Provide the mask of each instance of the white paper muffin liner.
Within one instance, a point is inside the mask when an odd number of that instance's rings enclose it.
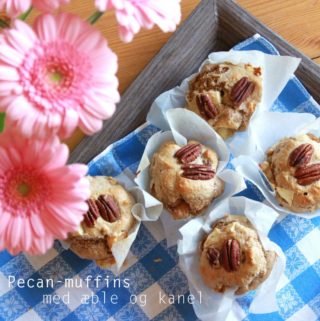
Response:
[[[130,172],[126,170],[114,178],[133,196],[136,202],[131,210],[132,214],[136,220],[135,224],[132,227],[128,233],[128,236],[124,239],[120,240],[116,242],[112,245],[111,251],[115,259],[116,264],[107,269],[112,270],[115,274],[119,273],[127,257],[130,250],[131,246],[136,238],[141,224],[141,222],[154,221],[158,220],[162,212],[163,206],[161,202],[160,202],[151,195],[141,188],[134,183],[134,178]],[[60,241],[65,249],[69,249],[69,244],[63,241]]]
[[[179,230],[181,238],[178,242],[178,250],[180,267],[187,277],[191,294],[195,296],[195,301],[193,305],[195,313],[200,320],[207,321],[225,321],[230,313],[232,305],[236,299],[242,296],[234,294],[235,290],[229,290],[222,294],[216,292],[206,286],[200,274],[200,245],[205,235],[211,232],[211,225],[218,219],[223,218],[226,214],[243,215],[250,221],[257,231],[261,242],[265,250],[273,250],[278,254],[277,259],[269,276],[256,290],[256,294],[250,306],[249,312],[257,314],[268,313],[278,310],[276,299],[276,289],[281,276],[284,272],[286,260],[281,248],[273,242],[267,236],[273,224],[278,217],[278,213],[271,208],[262,203],[248,199],[244,197],[231,197],[220,202],[211,212],[204,216],[192,220],[185,225]]]
[[[235,64],[246,63],[262,68],[262,85],[263,87],[261,100],[252,116],[251,120],[258,116],[262,112],[269,110],[274,102],[293,75],[299,64],[301,59],[292,57],[271,55],[263,53],[259,51],[232,51],[211,53],[205,61],[200,65],[199,71],[205,63],[215,63],[230,62]],[[168,109],[186,107],[187,105],[185,97],[188,90],[189,82],[196,75],[194,74],[182,81],[181,85],[174,88],[158,96],[152,105],[147,117],[147,121],[153,124],[163,130],[170,130],[170,126],[166,117],[166,112]],[[230,148],[233,155],[238,155],[242,154],[242,149],[246,146],[239,146],[233,142],[236,136],[247,136],[247,131],[240,131],[225,141],[230,144]]]
[[[206,146],[210,147],[217,152],[219,160],[217,171],[217,175],[225,184],[225,188],[223,194],[216,198],[204,212],[204,214],[210,212],[220,201],[238,193],[246,188],[245,183],[241,175],[232,170],[226,168],[229,162],[230,154],[225,143],[219,135],[201,117],[186,109],[171,109],[166,112],[166,117],[169,124],[170,131],[160,132],[153,135],[149,140],[147,144],[138,169],[138,175],[135,180],[139,187],[146,192],[150,192],[150,181],[149,168],[153,154],[158,150],[163,143],[169,140],[173,140],[179,145],[185,145],[188,140],[195,140]],[[168,211],[165,208],[160,218],[164,227],[168,247],[175,245],[178,239],[178,229],[182,226],[190,219],[174,220]]]
[[[237,137],[233,142],[239,146],[245,146],[249,155],[243,155],[236,158],[231,161],[236,170],[247,179],[256,185],[268,202],[278,211],[286,215],[289,214],[297,215],[306,218],[313,218],[320,215],[320,209],[313,212],[295,213],[281,206],[275,197],[275,193],[259,166],[266,158],[266,151],[275,144],[284,138],[310,132],[320,138],[320,118],[316,119],[314,115],[306,113],[291,113],[269,112],[264,112],[253,120],[249,129],[247,137]]]

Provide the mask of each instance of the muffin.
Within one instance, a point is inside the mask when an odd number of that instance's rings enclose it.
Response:
[[[150,177],[151,175],[150,187],[152,195],[162,202],[167,209],[172,215],[174,219],[184,219],[190,216],[199,214],[217,197],[223,193],[224,187],[224,183],[216,176],[216,172],[218,165],[218,156],[215,151],[195,141],[190,141],[182,148],[173,141],[167,141],[161,146],[157,152],[153,155],[150,168]]]
[[[189,83],[189,89],[186,96],[187,108],[198,114],[203,118],[225,139],[232,136],[237,131],[242,131],[247,128],[251,117],[261,99],[262,93],[262,72],[260,67],[254,67],[249,64],[234,64],[227,62],[218,64],[205,64],[201,70]]]
[[[269,149],[266,154],[267,158],[260,166],[271,184],[276,193],[276,197],[280,205],[294,212],[311,212],[320,208],[320,139],[312,134],[305,134],[294,137],[285,138]]]
[[[267,279],[271,272],[276,258],[276,253],[272,251],[265,251],[260,241],[256,231],[246,217],[239,215],[228,215],[223,218],[215,222],[212,226],[212,230],[205,238],[202,242],[200,250],[201,251],[200,260],[200,273],[205,284],[210,288],[217,292],[222,293],[229,289],[235,289],[235,294],[239,295],[255,289],[263,282]]]
[[[124,189],[114,178],[103,176],[89,177],[91,195],[88,201],[89,209],[85,215],[83,221],[79,227],[78,231],[69,235],[67,241],[70,245],[70,249],[82,258],[86,259],[95,260],[98,265],[104,268],[109,267],[115,263],[114,257],[111,251],[112,245],[118,241],[124,239],[128,236],[130,230],[136,221],[131,212],[133,206],[135,201],[131,194]]]

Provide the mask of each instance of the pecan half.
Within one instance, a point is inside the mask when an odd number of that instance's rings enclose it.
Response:
[[[89,227],[94,227],[95,222],[98,218],[100,214],[99,213],[99,209],[97,205],[95,200],[91,199],[89,199],[88,201],[87,199],[87,203],[89,207],[89,208],[87,212],[84,216],[84,220],[85,224]]]
[[[254,83],[249,81],[250,80],[246,77],[242,77],[232,88],[231,90],[231,94],[230,98],[235,104],[239,105],[249,97],[253,92],[255,88],[255,84]]]
[[[182,175],[181,176],[188,179],[195,180],[208,180],[212,179],[215,175],[215,172],[210,165],[187,164],[186,164],[181,167],[183,171]]]
[[[306,144],[302,144],[296,148],[290,153],[289,158],[289,165],[294,167],[308,164],[310,161],[314,151],[313,145],[306,143]]]
[[[297,180],[298,184],[303,186],[311,184],[319,180],[320,180],[320,163],[317,164],[307,165],[299,167],[296,171],[294,176]]]
[[[190,144],[181,148],[176,152],[174,156],[179,159],[181,163],[189,163],[195,160],[200,156],[202,148],[201,149],[201,144]]]
[[[196,102],[201,115],[206,118],[209,119],[213,119],[218,115],[218,111],[216,106],[215,106],[207,94],[201,94],[196,96]]]
[[[210,265],[215,267],[219,266],[219,264],[220,252],[216,249],[213,247],[208,247],[206,255],[208,260],[210,264]]]
[[[240,250],[240,245],[238,241],[234,239],[230,239],[226,240],[221,251],[220,262],[221,264],[227,272],[231,272],[236,271],[239,269],[240,265],[240,259],[241,255]]]
[[[101,217],[106,221],[110,223],[112,223],[120,219],[121,215],[120,209],[119,208],[114,200],[111,196],[100,195],[98,198],[97,203],[98,209],[99,207]]]

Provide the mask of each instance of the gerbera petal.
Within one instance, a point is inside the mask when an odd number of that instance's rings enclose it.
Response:
[[[83,21],[76,16],[65,12],[60,14],[57,18],[57,23],[58,33],[59,37],[60,37],[66,41],[71,44],[75,44],[74,43],[82,32],[83,26]]]
[[[32,230],[33,233],[39,238],[44,236],[45,235],[45,231],[42,220],[41,219],[39,214],[35,213],[30,216],[30,223]]]
[[[23,228],[22,233],[22,239],[24,246],[24,250],[27,251],[29,250],[32,244],[32,229],[31,224],[29,218],[28,218],[26,219],[25,219]]]
[[[27,113],[26,117],[28,116],[28,112],[30,112],[30,107],[28,102],[25,98],[24,96],[16,96],[15,98],[8,107],[8,115],[11,119],[16,120],[21,118],[21,114]]]
[[[12,220],[11,225],[11,246],[16,247],[19,243],[20,240],[23,223],[21,216],[18,215]]]
[[[57,36],[57,29],[56,22],[53,16],[49,14],[43,14],[37,18],[34,24],[34,29],[40,40],[46,42],[50,42],[56,40]]]
[[[11,215],[8,213],[4,211],[3,213],[3,210],[0,216],[0,235],[2,235],[7,228],[7,226],[11,218]]]
[[[14,95],[18,95],[22,93],[22,88],[17,82],[13,81],[0,81],[0,91],[1,95],[8,95],[12,94]]]
[[[19,75],[16,69],[10,66],[0,65],[0,80],[18,81],[19,79]]]
[[[35,40],[35,39],[27,37],[22,33],[15,29],[11,29],[7,31],[6,32],[6,40],[8,45],[9,45],[19,53],[24,55],[25,54],[31,49],[34,44]]]
[[[69,150],[67,146],[68,145],[62,144],[57,148],[56,147],[55,155],[54,164],[55,162],[55,167],[62,166],[67,163],[67,162],[69,155]]]
[[[23,59],[23,55],[11,47],[7,45],[2,44],[1,46],[0,44],[0,59],[1,59],[5,62],[13,66],[14,66],[18,67],[21,63]]]
[[[95,117],[83,109],[80,111],[79,112],[79,126],[80,128],[85,134],[90,135],[102,129],[102,121],[99,119]]]
[[[37,40],[36,36],[34,32],[28,24],[18,19],[13,22],[13,28],[20,32],[21,33],[33,43]]]
[[[0,168],[5,171],[5,170],[9,169],[12,164],[11,160],[8,154],[6,149],[0,146],[0,157],[1,161],[0,164]],[[0,225],[0,232],[1,230],[1,223]]]
[[[88,25],[88,29],[79,37],[75,43],[75,45],[80,51],[89,50],[93,50],[100,47],[102,45],[106,43],[104,39],[100,33],[96,33],[95,30],[91,29]]]
[[[60,5],[66,4],[71,0],[33,0],[32,2],[34,7],[41,11],[45,12],[49,12],[58,9]]]
[[[79,116],[77,112],[73,109],[72,108],[68,108],[65,112],[60,130],[60,137],[61,137],[65,138],[70,136],[78,125]]]

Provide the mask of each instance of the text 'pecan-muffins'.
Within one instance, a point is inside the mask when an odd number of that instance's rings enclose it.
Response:
[[[320,208],[320,139],[312,134],[305,134],[283,139],[267,151],[267,159],[260,166],[274,189],[275,190],[277,199],[281,205],[290,210],[296,212],[305,212],[314,211]]]
[[[215,198],[222,194],[224,189],[224,183],[216,176],[216,172],[218,165],[218,156],[216,152],[209,148],[195,141],[189,141],[187,145],[181,147],[173,141],[168,141],[162,145],[152,158],[150,169],[151,180],[150,185],[151,192],[156,198],[162,202],[175,219],[182,219],[187,218],[192,215],[200,214],[212,201]]]
[[[200,71],[190,82],[186,98],[187,102],[187,108],[195,112],[203,118],[225,139],[231,136],[237,131],[242,131],[247,128],[251,117],[261,99],[262,91],[262,71],[260,67],[254,67],[249,64],[239,64],[235,65],[228,62],[217,64],[205,64]]]
[[[245,216],[237,215],[229,215],[217,221],[212,225],[212,231],[204,239],[200,247],[201,254],[200,259],[200,273],[205,284],[216,292],[222,293],[229,289],[235,289],[235,294],[243,294],[248,291],[256,289],[259,285],[267,279],[271,272],[276,258],[276,253],[272,251],[265,251],[253,226]]]
[[[135,219],[130,211],[135,203],[133,196],[128,192],[112,177],[101,176],[89,177],[91,195],[88,201],[89,209],[85,216],[83,221],[77,232],[70,234],[67,241],[70,245],[70,249],[83,258],[88,259],[95,260],[98,265],[105,268],[109,267],[115,263],[114,257],[111,251],[112,245],[118,241],[125,239],[128,235],[135,222]]]

